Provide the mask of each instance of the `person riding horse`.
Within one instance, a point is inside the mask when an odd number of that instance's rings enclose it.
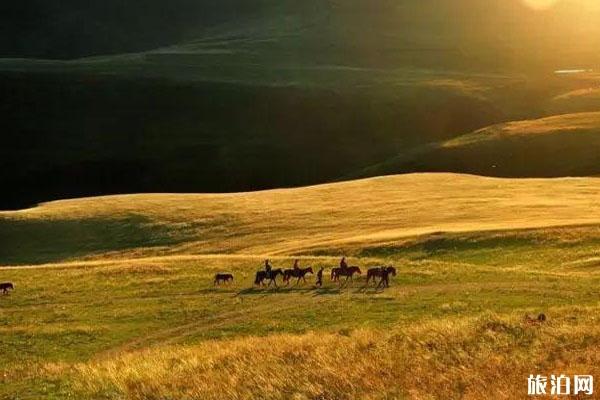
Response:
[[[299,260],[297,259],[295,259],[293,266],[293,270],[297,273],[300,269],[299,264]]]
[[[267,258],[265,261],[265,271],[269,277],[272,269],[272,265],[271,267],[270,262]]]
[[[340,262],[340,268],[342,271],[346,271],[348,267],[345,256],[344,258],[343,256]]]

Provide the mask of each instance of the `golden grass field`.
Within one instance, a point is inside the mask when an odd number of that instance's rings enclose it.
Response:
[[[600,266],[600,180],[595,178],[534,179],[511,180],[449,174],[411,174],[299,188],[236,194],[159,194],[115,196],[52,202],[27,210],[0,213],[0,281],[14,281],[17,290],[0,298],[0,399],[460,399],[525,399],[529,374],[598,374]],[[295,256],[305,265],[336,267],[342,254],[365,271],[370,266],[394,264],[399,271],[388,290],[365,287],[364,276],[342,287],[326,278],[324,288],[314,288],[312,276],[307,284],[269,289],[253,288],[253,276],[268,256],[276,267],[290,268]],[[235,280],[231,286],[213,287],[212,276],[217,272],[233,272]],[[549,317],[543,324],[526,323],[524,314],[541,312]]]
[[[503,230],[600,223],[600,180],[591,178],[537,179],[507,180],[452,174],[413,174],[375,178],[295,189],[287,189],[235,194],[152,194],[113,196],[52,202],[28,210],[0,213],[4,224],[15,224],[15,234],[39,240],[36,253],[43,257],[43,250],[54,251],[61,245],[68,245],[70,253],[80,245],[87,258],[94,253],[95,241],[102,237],[87,223],[104,220],[115,224],[115,235],[124,235],[123,228],[131,229],[131,233],[151,232],[148,242],[160,242],[151,247],[135,243],[135,237],[122,239],[123,250],[109,248],[110,256],[191,254],[246,255],[281,255],[300,254],[346,246],[360,246],[439,232],[465,232]],[[32,238],[32,230],[38,227],[48,232],[62,232],[63,224],[86,222],[60,236],[54,235]],[[60,242],[55,247],[46,248],[52,241]],[[12,248],[6,253],[10,255],[19,250]],[[107,252],[100,252],[100,258],[105,257]],[[169,244],[161,247],[161,239]]]

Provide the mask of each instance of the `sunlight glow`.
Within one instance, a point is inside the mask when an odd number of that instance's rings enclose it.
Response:
[[[555,5],[558,1],[559,0],[523,0],[526,5],[534,9],[538,10],[542,10],[550,8]]]

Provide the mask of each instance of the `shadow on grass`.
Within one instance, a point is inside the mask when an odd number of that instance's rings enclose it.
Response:
[[[322,287],[318,287],[313,284],[299,285],[290,285],[288,286],[282,285],[267,287],[253,286],[237,291],[236,296],[259,295],[273,295],[275,294],[282,295],[294,293],[298,294],[305,293],[311,293],[315,296],[338,295],[345,292],[357,294],[379,294],[385,292],[387,288],[380,288],[375,285],[366,286],[363,282],[354,281],[356,282],[342,282],[341,284],[331,283]],[[223,292],[228,293],[233,292],[224,287],[222,288],[217,287],[215,288],[209,288],[202,290],[202,292],[211,293]]]
[[[277,288],[273,287],[269,288],[264,287],[252,287],[240,290],[237,294],[237,296],[254,295],[261,295],[282,294],[282,295],[294,293],[314,293],[315,296],[322,295],[332,295],[341,293],[342,289],[338,286],[322,287],[321,288],[312,285],[301,287],[302,286],[294,287],[278,286]]]
[[[315,288],[314,291],[314,296],[337,295],[341,294],[342,290],[338,287],[322,287],[320,288]]]
[[[241,290],[237,292],[236,296],[255,295],[260,295],[280,293],[282,292],[281,287],[277,287],[271,286],[273,287],[251,287],[244,289]]]
[[[171,246],[187,240],[186,232],[180,232],[174,229],[156,224],[144,216],[134,215],[120,218],[92,218],[43,220],[43,219],[22,220],[14,219],[0,219],[0,259],[4,265],[21,265],[56,262],[62,261],[66,259],[92,255],[110,251],[120,251],[142,247],[146,248],[153,247]]]

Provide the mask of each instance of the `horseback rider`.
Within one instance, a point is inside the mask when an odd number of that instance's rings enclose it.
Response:
[[[300,269],[299,264],[299,260],[297,259],[296,258],[293,265],[293,269],[295,273],[298,273]]]
[[[270,278],[272,267],[270,264],[270,262],[267,258],[265,261],[265,271],[268,277],[269,276]]]
[[[345,256],[344,258],[343,256],[340,262],[340,269],[343,271],[347,270],[348,266]]]

